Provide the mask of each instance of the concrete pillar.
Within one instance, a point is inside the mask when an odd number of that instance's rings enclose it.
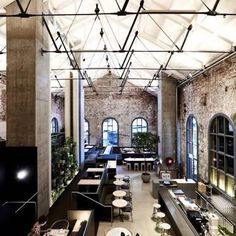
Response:
[[[50,123],[50,91],[49,68],[49,55],[41,55],[41,48],[49,48],[48,39],[48,34],[46,30],[43,26],[41,17],[21,18],[6,18],[7,44],[7,146],[37,146],[38,156],[38,214],[47,214],[50,205],[51,175]],[[42,13],[43,9],[42,1],[32,0],[28,10],[29,12]],[[7,14],[16,14],[20,12],[15,1],[7,7]],[[29,0],[20,0],[24,9],[27,5]]]
[[[164,76],[162,72],[161,79],[159,84],[158,99],[158,134],[160,138],[160,142],[158,148],[160,157],[162,158],[164,165],[165,158],[168,157],[172,157],[176,158],[176,80],[170,77]]]
[[[70,73],[70,80],[66,81],[65,88],[65,131],[66,137],[72,137],[74,142],[76,142],[76,154],[77,162],[78,162],[80,166],[82,166],[84,162],[84,95],[83,82],[80,78],[80,76],[78,72],[73,75],[73,73]],[[77,63],[79,64],[79,59],[78,57]]]

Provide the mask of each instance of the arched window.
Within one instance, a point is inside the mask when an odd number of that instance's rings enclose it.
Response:
[[[51,121],[51,133],[58,133],[59,131],[58,124],[58,120],[54,117]]]
[[[148,127],[147,122],[144,118],[135,118],[132,123],[132,137],[133,135],[134,134],[139,132],[143,132],[144,133],[148,131]]]
[[[108,118],[104,120],[102,124],[102,130],[103,146],[111,145],[112,146],[118,146],[118,125],[117,121],[113,118]]]
[[[90,140],[89,139],[89,123],[85,118],[84,123],[84,142],[87,144],[89,144]]]
[[[210,180],[211,184],[223,191],[231,197],[235,197],[234,182],[235,184],[235,160],[234,162],[235,150],[234,146],[235,140],[235,129],[232,123],[226,116],[222,115],[217,115],[211,120],[209,130],[209,156],[210,176]]]
[[[197,146],[198,140],[198,130],[197,123],[196,119],[192,116],[190,116],[187,121],[187,128],[186,133],[187,137],[186,142],[186,155],[187,177],[197,181],[198,175],[198,144]]]

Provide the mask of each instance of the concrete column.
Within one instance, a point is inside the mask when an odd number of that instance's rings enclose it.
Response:
[[[38,156],[38,215],[47,213],[50,205],[51,175],[50,123],[50,91],[49,68],[49,55],[41,55],[41,48],[49,48],[48,39],[48,34],[46,30],[43,26],[41,17],[33,17],[29,18],[6,18],[7,44],[7,146],[37,146]],[[42,1],[32,0],[28,10],[29,12],[42,13],[43,9]],[[15,1],[7,7],[7,14],[16,14],[20,12]],[[24,9],[27,5],[29,0],[20,0]]]
[[[176,80],[172,79],[171,77],[163,76],[163,74],[162,73],[161,78],[159,85],[158,98],[158,134],[160,137],[160,142],[158,147],[160,156],[162,159],[164,164],[165,157],[172,157],[176,158]]]
[[[78,72],[74,74],[74,76],[72,72],[70,75],[71,80],[68,80],[66,84],[65,95],[65,129],[66,137],[72,137],[73,139],[76,143],[76,155],[77,161],[81,167],[82,164],[83,166],[84,160],[84,95],[83,82],[80,78],[80,76]],[[79,59],[78,57],[77,63],[79,64],[80,57]]]

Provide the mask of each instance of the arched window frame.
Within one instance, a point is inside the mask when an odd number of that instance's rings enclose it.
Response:
[[[132,138],[134,134],[140,132],[146,132],[144,133],[148,132],[148,123],[146,119],[142,117],[137,117],[134,119],[133,120],[131,124],[131,136]],[[141,131],[134,132],[134,122],[139,121],[137,120],[141,120]],[[144,128],[145,126],[142,125],[144,120],[145,123],[146,125],[146,128]],[[137,127],[136,129],[138,129]]]
[[[186,170],[187,178],[190,178],[196,181],[198,180],[198,126],[197,119],[192,115],[190,115],[187,120],[186,125]],[[195,123],[195,128],[194,126]]]
[[[53,117],[51,121],[51,133],[58,133],[59,132],[59,128],[58,121],[56,117]]]
[[[102,123],[102,145],[105,146],[109,145],[114,146],[118,146],[119,144],[119,126],[118,121],[114,118],[112,117],[108,117],[104,119]],[[109,122],[107,121],[112,120],[112,125],[108,125],[112,127],[112,130],[108,129],[109,130],[113,132],[116,131],[117,138],[116,139],[116,143],[114,144],[106,141],[109,139],[103,137],[105,136],[104,133],[105,135],[104,130],[104,128],[105,122]],[[117,129],[114,128],[114,122],[115,122]]]
[[[85,139],[87,144],[91,143],[90,142],[90,125],[88,119],[84,119],[84,139]],[[87,127],[86,126],[87,123]],[[85,129],[87,128],[87,130]]]
[[[208,148],[209,152],[208,156],[209,158],[209,179],[211,184],[220,191],[232,198],[236,198],[235,190],[236,170],[236,162],[235,158],[236,152],[236,141],[235,134],[236,136],[235,128],[234,124],[231,119],[224,114],[220,113],[212,117],[209,123],[208,132],[208,136],[209,144]]]

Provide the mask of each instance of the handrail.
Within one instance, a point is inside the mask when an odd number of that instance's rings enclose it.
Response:
[[[111,208],[111,222],[113,222],[113,221],[112,206],[108,206],[101,203],[97,201],[82,193],[77,191],[72,191],[71,194],[77,194],[82,196],[95,203],[101,206],[102,207],[107,208]]]
[[[37,191],[35,194],[30,197],[27,201],[7,201],[2,204],[2,206],[3,206],[9,203],[9,204],[13,204],[22,203],[24,204],[18,208],[15,212],[16,213],[18,213],[26,204],[31,203],[35,204],[35,216],[36,214],[36,203],[35,201],[31,201],[33,197],[34,198],[38,193]]]

